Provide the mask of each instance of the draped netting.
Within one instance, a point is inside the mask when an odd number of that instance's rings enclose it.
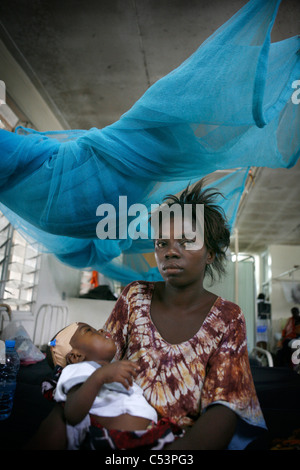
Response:
[[[153,240],[118,236],[118,239],[99,239],[95,230],[100,219],[97,208],[104,203],[120,209],[119,196],[127,196],[127,208],[138,202],[150,209],[151,204],[160,203],[165,195],[177,193],[192,183],[217,170],[236,169],[217,181],[217,187],[226,197],[218,202],[225,210],[232,228],[249,167],[292,167],[299,157],[300,141],[300,106],[293,102],[293,82],[300,78],[300,36],[294,37],[271,44],[271,31],[281,1],[275,0],[252,0],[211,36],[179,67],[150,87],[134,106],[115,123],[102,129],[76,130],[39,133],[30,129],[18,128],[16,134],[0,130],[0,209],[18,230],[69,265],[81,269],[95,269],[107,276],[125,283],[138,279],[160,279],[157,270],[149,267],[140,254],[153,250]],[[118,262],[121,253],[130,254],[136,258],[127,266]]]

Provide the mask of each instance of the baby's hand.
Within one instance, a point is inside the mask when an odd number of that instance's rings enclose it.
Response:
[[[98,369],[102,379],[103,383],[119,382],[119,383],[123,384],[126,389],[129,389],[130,386],[132,386],[134,378],[136,378],[139,369],[138,365],[130,361],[126,360],[117,361],[112,363],[107,364]]]

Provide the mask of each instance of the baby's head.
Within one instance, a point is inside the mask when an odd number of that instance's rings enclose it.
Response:
[[[116,345],[109,333],[108,333],[102,329],[98,330],[85,323],[77,322],[69,325],[57,333],[54,338],[50,341],[48,349],[48,357],[55,367],[57,365],[64,367],[68,364],[78,363],[86,360],[91,361],[99,361],[110,362],[113,358],[116,352]]]

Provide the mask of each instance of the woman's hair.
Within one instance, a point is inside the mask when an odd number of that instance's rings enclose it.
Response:
[[[192,187],[188,186],[179,196],[173,195],[165,196],[164,201],[169,207],[175,204],[179,204],[183,208],[185,204],[191,204],[193,219],[196,217],[196,204],[203,204],[204,208],[204,243],[207,249],[214,252],[215,258],[212,264],[206,264],[205,275],[209,277],[212,284],[216,279],[216,273],[219,280],[225,274],[226,252],[230,243],[230,232],[226,216],[222,207],[215,203],[215,199],[220,196],[224,197],[219,191],[214,188],[203,189],[204,184],[204,180],[202,179]]]

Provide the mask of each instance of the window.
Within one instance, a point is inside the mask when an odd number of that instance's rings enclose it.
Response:
[[[40,254],[37,247],[28,243],[9,223],[2,213],[0,213],[0,297],[3,301],[11,306],[12,310],[16,310],[25,311],[32,310],[32,306],[36,298],[36,294],[38,281],[38,275],[40,264]]]
[[[0,212],[0,300],[4,298],[5,285],[5,281],[7,274],[8,269],[9,255],[11,248],[13,231],[12,227],[4,216]]]

